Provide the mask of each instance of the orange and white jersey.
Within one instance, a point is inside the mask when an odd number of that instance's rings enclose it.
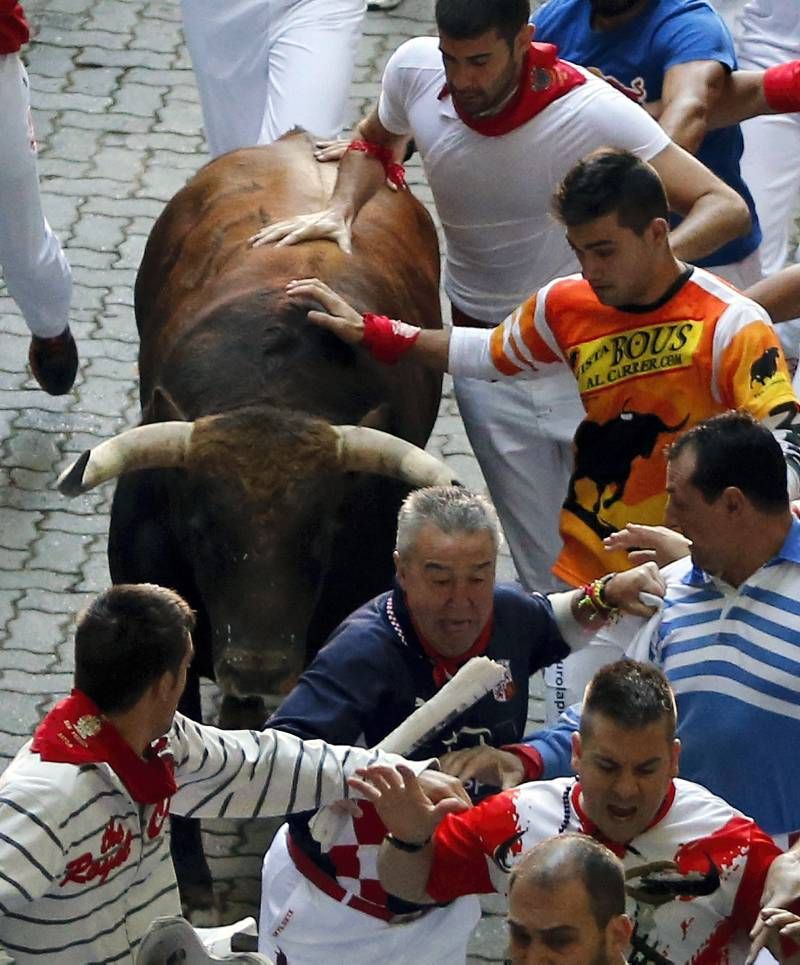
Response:
[[[575,465],[559,523],[564,545],[553,572],[574,586],[629,565],[624,552],[610,554],[603,549],[602,539],[629,522],[659,524],[664,522],[666,466],[664,450],[680,432],[713,415],[731,409],[747,410],[762,421],[779,406],[797,403],[777,336],[765,310],[717,277],[697,267],[669,297],[654,306],[624,310],[600,304],[588,283],[579,275],[558,279],[537,292],[490,333],[465,329],[452,331],[449,370],[455,375],[483,378],[518,377],[535,378],[555,364],[571,367],[587,414],[575,434]]]

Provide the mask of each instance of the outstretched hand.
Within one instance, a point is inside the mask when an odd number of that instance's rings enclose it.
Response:
[[[605,549],[610,551],[625,550],[631,563],[638,564],[653,561],[660,567],[664,566],[689,554],[692,542],[676,531],[663,526],[652,526],[629,523],[623,529],[612,534],[603,541]]]
[[[328,329],[348,344],[358,344],[363,340],[364,328],[363,317],[327,285],[319,279],[311,278],[290,281],[286,287],[287,294],[293,298],[304,298],[313,300],[322,305],[325,311],[309,310],[308,319],[315,324]]]
[[[375,765],[358,771],[358,777],[351,777],[348,781],[349,786],[373,804],[382,822],[391,833],[402,840],[411,843],[424,843],[429,840],[435,829],[447,814],[462,812],[470,807],[460,796],[448,794],[435,803],[426,794],[412,771],[403,765],[398,765],[396,769],[385,765]]]
[[[462,749],[444,754],[438,759],[442,770],[465,782],[472,780],[505,790],[516,786],[525,780],[525,768],[520,758],[513,753],[486,745],[480,745],[475,747]]]
[[[760,950],[766,945],[770,935],[770,929],[764,916],[764,909],[787,909],[800,899],[800,846],[795,845],[792,849],[776,857],[768,871],[761,899],[762,911],[750,933],[752,943],[747,959],[747,964],[755,961]]]
[[[251,237],[248,242],[251,247],[257,247],[274,242],[277,248],[312,240],[333,240],[347,254],[352,254],[351,225],[337,208],[329,208],[314,213],[296,216],[264,227]]]

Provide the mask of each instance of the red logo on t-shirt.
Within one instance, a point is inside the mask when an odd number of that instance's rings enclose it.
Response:
[[[104,883],[111,871],[125,863],[131,852],[132,831],[111,817],[104,831],[101,843],[101,854],[96,858],[88,852],[69,862],[66,867],[66,873],[59,885],[63,886],[68,882],[87,883],[97,878]]]

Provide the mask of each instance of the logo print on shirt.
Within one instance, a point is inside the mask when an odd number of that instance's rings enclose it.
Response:
[[[600,536],[609,535],[615,528],[601,518],[601,511],[606,510],[622,499],[636,458],[648,459],[652,456],[660,435],[679,432],[687,423],[689,415],[676,425],[668,425],[655,413],[642,413],[623,409],[620,415],[603,423],[586,420],[579,425],[574,437],[575,454],[574,466],[564,507],[577,516]],[[591,509],[578,499],[576,484],[580,479],[589,479],[594,485],[596,493],[595,501]]]
[[[132,833],[130,829],[126,829],[123,824],[112,817],[104,830],[101,842],[101,854],[96,859],[90,851],[69,862],[66,867],[66,873],[59,885],[63,887],[67,882],[80,883],[87,883],[97,878],[103,883],[112,871],[123,864],[130,857],[131,849]]]
[[[771,382],[786,382],[785,374],[779,367],[779,359],[780,353],[777,345],[767,349],[750,367],[750,387],[757,397]]]
[[[494,687],[492,692],[495,700],[499,702],[506,702],[512,699],[516,691],[516,687],[510,669],[510,660],[505,658],[499,659],[495,658],[495,661],[503,666],[504,672],[503,678]]]
[[[569,351],[569,359],[581,393],[602,389],[636,377],[684,368],[691,365],[703,331],[702,323],[688,320],[655,325],[601,337],[573,346]]]

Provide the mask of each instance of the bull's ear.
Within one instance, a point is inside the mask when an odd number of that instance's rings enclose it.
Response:
[[[357,425],[382,431],[391,433],[392,429],[391,411],[389,403],[383,403],[368,411]]]
[[[180,408],[168,391],[158,384],[154,390],[148,403],[143,412],[143,422],[148,423],[175,421],[189,421],[186,415]]]

